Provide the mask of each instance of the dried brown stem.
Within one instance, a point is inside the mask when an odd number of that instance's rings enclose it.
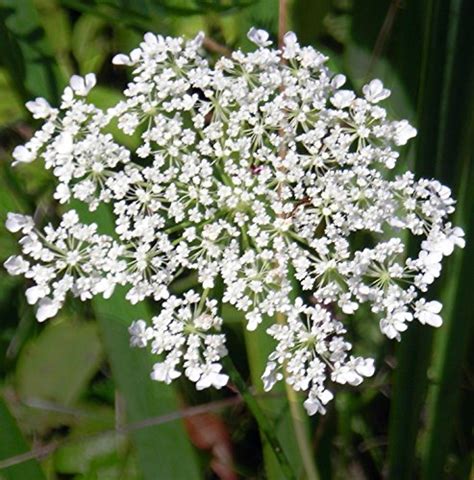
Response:
[[[205,37],[202,44],[205,49],[211,52],[217,53],[223,56],[230,57],[232,52],[229,48],[208,37]]]
[[[392,0],[383,23],[376,40],[372,54],[370,62],[366,75],[366,82],[372,73],[374,68],[381,56],[385,48],[386,43],[390,36],[396,17],[401,6],[401,0]]]
[[[31,460],[44,458],[66,444],[85,441],[110,433],[125,434],[153,426],[159,425],[173,421],[191,417],[212,411],[220,410],[225,408],[243,403],[243,398],[239,395],[229,398],[186,408],[159,416],[153,417],[119,426],[113,429],[107,429],[96,433],[59,441],[55,441],[39,447],[34,448],[27,452],[10,457],[0,461],[0,470]],[[254,395],[267,397],[278,396],[282,394],[266,394]]]
[[[284,37],[287,32],[287,15],[288,11],[287,4],[287,0],[279,0],[279,8],[278,31],[278,45],[279,49],[282,49],[284,43],[283,42]]]

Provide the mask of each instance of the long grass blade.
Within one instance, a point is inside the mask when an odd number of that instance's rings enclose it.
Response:
[[[126,300],[124,289],[118,289],[109,300],[98,297],[93,300],[93,308],[101,330],[107,355],[111,364],[114,379],[125,401],[128,421],[134,422],[162,415],[174,410],[179,406],[180,402],[174,387],[152,381],[150,377],[153,363],[152,355],[145,351],[130,348],[128,328],[133,320],[151,318],[152,313],[145,301],[133,306]],[[200,479],[200,474],[196,457],[187,436],[182,421],[156,426],[133,432],[132,439],[136,447],[138,460],[145,480],[190,479]],[[112,217],[105,206],[91,214],[79,203],[76,207],[85,222],[96,222],[104,232],[110,233],[113,228]]]
[[[458,203],[456,223],[464,227],[468,241],[467,250],[457,252],[446,277],[447,281],[441,293],[444,309],[444,326],[436,333],[432,368],[433,382],[429,391],[426,410],[427,426],[422,448],[422,479],[427,480],[443,477],[453,437],[456,419],[452,417],[458,406],[463,364],[472,330],[473,311],[472,307],[470,281],[472,277],[473,249],[469,241],[474,232],[474,199],[471,188],[474,181],[473,160],[474,116],[474,65],[465,59],[471,53],[474,42],[473,32],[468,22],[473,12],[472,1],[452,0],[449,15],[446,50],[443,93],[441,97],[440,120],[440,133],[437,143],[436,162],[437,174],[442,176],[452,185],[456,186]],[[446,158],[452,159],[448,166]]]
[[[459,139],[448,134],[449,125],[457,124],[459,113],[451,108],[449,97],[452,87],[454,65],[450,45],[450,33],[456,36],[458,16],[451,11],[456,1],[448,2],[432,0],[423,3],[425,16],[423,50],[417,101],[418,105],[417,112],[419,133],[415,165],[417,174],[426,177],[436,176],[449,186],[457,183],[452,167],[454,162],[448,165],[445,160],[447,156],[456,155]],[[450,326],[453,321],[448,311],[445,315],[447,325],[443,327],[437,335],[436,348],[432,350],[434,334],[423,328],[412,329],[404,338],[397,355],[398,362],[389,431],[389,479],[410,479],[416,474],[417,462],[416,448],[419,437],[420,418],[426,394],[427,374],[432,352],[439,372],[447,373],[450,367],[452,376],[448,382],[454,393],[457,389],[455,385],[459,380],[458,371],[462,357],[462,344],[458,345],[459,351],[455,354],[456,360],[448,366],[439,349],[444,347],[447,358],[453,345],[451,335],[455,333]],[[425,479],[442,478],[432,473],[436,470],[440,476],[445,458],[441,454],[440,444],[447,445],[443,436],[448,434],[449,426],[437,415],[439,432],[433,430],[433,423],[427,430],[428,443],[437,444],[437,450],[432,448],[430,453],[425,454]],[[456,289],[455,273],[456,264],[452,264],[446,288],[439,295],[449,301]],[[436,396],[435,392],[433,400],[428,406],[428,410],[435,410]],[[465,322],[460,322],[457,331],[466,330]],[[427,466],[432,460],[437,467]],[[429,412],[432,418],[436,417],[435,412]],[[434,388],[443,391],[446,386]]]
[[[125,299],[123,291],[119,291],[109,300],[98,298],[93,301],[94,310],[100,326],[115,381],[125,401],[128,421],[135,422],[168,413],[179,407],[179,400],[173,387],[151,381],[150,374],[154,360],[145,351],[133,349],[129,346],[128,328],[133,319],[151,318],[151,312],[144,303],[132,307]],[[139,464],[146,480],[185,479],[199,479],[200,475],[195,456],[181,421],[150,427],[132,432],[132,438],[136,447]]]
[[[7,458],[29,451],[29,449],[19,429],[4,400],[0,396],[0,461]],[[0,470],[0,478],[7,480],[17,480],[21,479],[36,480],[46,480],[46,477],[36,460],[29,460],[29,461]]]

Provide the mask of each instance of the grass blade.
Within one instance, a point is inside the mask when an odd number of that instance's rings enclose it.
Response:
[[[15,421],[2,397],[0,397],[0,461],[23,453],[29,451],[29,449]],[[37,480],[46,480],[46,477],[36,460],[31,460],[0,470],[0,478],[7,480],[16,480],[20,479]]]
[[[106,350],[112,369],[114,379],[125,401],[128,421],[134,422],[168,413],[179,408],[180,403],[174,387],[152,381],[150,375],[154,361],[151,353],[140,349],[132,349],[129,344],[128,328],[133,320],[142,318],[148,320],[153,315],[145,301],[133,306],[125,298],[124,288],[118,288],[111,299],[105,300],[101,297],[96,297],[92,303],[102,334]],[[191,480],[201,478],[195,454],[188,439],[182,421],[156,426],[152,426],[133,432],[132,437],[137,450],[137,455],[145,480],[187,479]],[[103,231],[110,233],[113,229],[112,216],[104,205],[91,215],[82,204],[76,203],[72,206],[80,212],[82,220],[86,222],[96,222]]]
[[[129,346],[128,328],[132,320],[142,318],[147,319],[151,318],[151,313],[144,302],[134,306],[124,299],[125,294],[123,290],[118,290],[110,300],[98,298],[93,301],[94,310],[101,329],[106,349],[112,368],[114,379],[125,400],[128,420],[134,422],[161,415],[179,408],[179,402],[174,388],[151,380],[149,375],[152,369],[153,361],[152,356],[143,350],[133,349]],[[145,479],[150,480],[180,478],[193,480],[200,477],[194,453],[185,433],[184,425],[179,421],[158,426],[147,427],[132,434],[132,438],[136,446],[138,459]]]
[[[472,2],[460,0],[452,0],[449,16],[445,59],[444,84],[440,112],[440,133],[437,144],[436,161],[437,174],[441,175],[451,184],[457,186],[458,211],[456,224],[464,226],[468,240],[467,250],[456,253],[446,277],[447,281],[441,293],[444,309],[444,325],[436,334],[432,371],[434,380],[429,391],[426,414],[427,420],[426,434],[422,446],[422,479],[427,480],[442,477],[445,473],[445,467],[452,442],[456,420],[452,412],[457,412],[463,365],[472,328],[471,286],[472,270],[468,267],[473,264],[473,248],[468,244],[474,233],[474,198],[470,190],[474,180],[472,161],[474,126],[474,96],[472,88],[474,80],[474,69],[472,63],[466,61],[465,45],[474,45],[473,32],[468,23],[473,13]],[[454,159],[449,165],[444,161],[446,157]],[[464,422],[465,418],[459,418],[459,422]]]
[[[456,137],[465,118],[459,118],[455,107],[449,103],[451,94],[461,95],[467,91],[469,82],[464,74],[459,79],[466,87],[456,81],[453,74],[459,66],[454,64],[452,55],[454,51],[453,40],[457,31],[462,31],[471,36],[469,25],[460,28],[457,24],[459,18],[456,6],[462,3],[467,8],[463,18],[468,21],[467,3],[460,0],[443,1],[437,0],[417,0],[392,11],[396,16],[393,20],[394,27],[389,36],[384,38],[385,50],[382,60],[388,60],[403,82],[411,100],[417,107],[415,124],[419,131],[414,166],[417,176],[436,177],[448,185],[456,186],[461,168],[453,168],[453,162],[446,162],[446,158],[456,158],[460,139]],[[394,375],[389,427],[388,478],[400,480],[414,478],[418,461],[416,449],[420,431],[419,426],[427,389],[427,372],[430,364],[434,332],[414,324],[403,336],[403,340],[396,350],[397,366]],[[356,2],[353,25],[353,34],[356,42],[367,47],[375,45],[378,33],[390,8],[388,3],[373,1]],[[423,38],[419,48],[413,47],[413,38]],[[437,338],[436,349],[437,362],[441,362],[438,348],[442,347]],[[447,326],[440,329],[439,335],[449,335]],[[463,40],[459,45],[472,45],[472,38]],[[440,478],[429,474],[425,479]],[[438,442],[444,442],[437,433]]]

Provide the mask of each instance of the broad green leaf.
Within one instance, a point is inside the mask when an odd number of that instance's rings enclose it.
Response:
[[[65,9],[61,8],[59,0],[32,0],[39,14],[39,19],[44,30],[51,49],[63,75],[67,76],[71,75],[74,69],[69,55],[72,43],[71,32],[71,20],[69,14]]]
[[[292,25],[289,26],[290,29],[295,31],[301,44],[313,44],[318,38],[324,30],[324,21],[326,16],[330,10],[332,1],[330,0],[320,0],[316,2],[312,0],[294,0],[291,10],[291,15]]]
[[[111,45],[106,36],[106,30],[109,26],[107,22],[102,18],[91,15],[83,15],[75,22],[72,37],[72,52],[79,66],[80,73],[84,75],[90,72],[97,72],[101,67],[105,59],[110,52]]]
[[[16,372],[16,382],[18,392],[23,399],[39,399],[63,405],[72,405],[79,397],[88,383],[99,367],[102,359],[102,349],[95,324],[90,322],[75,322],[70,319],[64,319],[56,322],[50,322],[37,338],[31,341],[21,353]]]
[[[2,397],[0,397],[0,463],[9,458],[29,451],[30,447],[26,443],[15,421]],[[46,480],[46,477],[40,467],[36,460],[29,460],[4,469],[0,469],[0,478],[6,480]]]
[[[125,436],[109,431],[83,439],[74,439],[74,435],[69,437],[69,443],[61,447],[54,455],[54,462],[55,468],[59,473],[70,474],[86,474],[96,467],[101,464],[115,464],[120,462],[120,457],[126,454],[127,446],[127,441]]]
[[[23,112],[23,108],[14,93],[14,91],[11,87],[7,77],[7,72],[4,68],[0,68],[0,126],[2,125],[9,124],[22,116]]]

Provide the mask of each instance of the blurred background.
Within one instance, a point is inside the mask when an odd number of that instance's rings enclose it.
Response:
[[[264,333],[247,337],[234,310],[224,311],[232,356],[272,423],[300,479],[473,479],[472,463],[473,388],[472,351],[473,226],[474,66],[473,0],[293,0],[288,2],[288,24],[303,44],[311,44],[329,56],[331,69],[345,74],[356,91],[367,80],[378,76],[393,93],[385,105],[394,118],[408,118],[420,133],[401,154],[400,169],[412,168],[418,176],[435,177],[452,188],[459,205],[453,222],[465,228],[468,246],[447,259],[443,275],[431,294],[443,302],[444,325],[438,330],[413,324],[399,345],[381,338],[376,321],[363,310],[350,328],[359,353],[376,356],[379,373],[356,389],[340,388],[326,415],[291,421],[284,389],[265,397],[259,377],[270,346]],[[127,327],[134,318],[150,318],[153,306],[142,304],[132,307],[117,294],[110,301],[97,300],[86,305],[72,300],[57,318],[41,326],[24,299],[25,282],[0,270],[0,480],[102,480],[285,479],[272,453],[262,441],[255,421],[233,390],[197,392],[184,382],[168,388],[148,379],[153,359],[128,347]],[[99,84],[89,98],[103,108],[119,100],[128,73],[111,65],[112,55],[136,48],[145,32],[192,36],[202,29],[213,40],[205,44],[212,58],[231,48],[251,49],[245,34],[253,25],[277,35],[278,1],[272,0],[0,0],[0,261],[17,252],[16,240],[2,227],[8,211],[23,212],[54,221],[59,209],[52,200],[53,178],[38,162],[12,169],[11,149],[27,140],[37,126],[23,106],[26,100],[42,95],[54,105],[71,74],[96,72]],[[295,427],[307,436],[315,467],[310,475],[304,473],[303,462],[295,441]],[[189,289],[195,280],[191,277],[176,289]],[[120,140],[132,148],[134,139],[122,136]]]

